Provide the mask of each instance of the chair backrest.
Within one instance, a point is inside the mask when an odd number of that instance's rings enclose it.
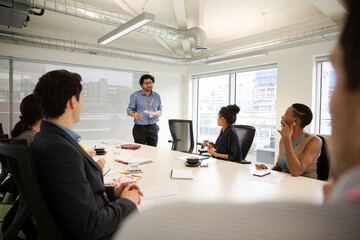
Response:
[[[26,141],[12,142],[6,142],[0,141],[0,154],[6,157],[8,167],[20,193],[20,198],[19,209],[21,204],[26,206],[25,212],[33,212],[35,217],[39,233],[39,239],[61,239],[61,236],[49,212],[44,199],[37,179],[33,161],[28,147]]]
[[[242,154],[242,160],[246,160],[245,159],[254,139],[255,133],[255,129],[253,126],[245,125],[233,125],[236,130],[240,141]]]
[[[192,121],[191,120],[169,119],[169,126],[172,138],[172,150],[180,151],[185,152],[192,153],[194,146],[194,139],[193,134]]]
[[[328,155],[327,143],[328,139],[327,136],[321,135],[316,135],[322,140],[322,144],[321,153],[318,159],[317,166],[317,175],[318,175],[317,179],[322,180],[327,180],[329,176],[330,166]]]

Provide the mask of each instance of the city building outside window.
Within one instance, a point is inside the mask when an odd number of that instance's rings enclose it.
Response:
[[[235,124],[250,125],[256,128],[255,138],[252,146],[246,158],[247,160],[256,161],[256,153],[258,149],[271,152],[272,163],[274,162],[276,123],[276,98],[277,76],[277,67],[272,68],[260,69],[231,73],[224,75],[208,77],[201,77],[197,78],[198,88],[197,121],[197,141],[201,142],[206,139],[215,142],[220,132],[220,128],[217,124],[217,115],[221,107],[236,103],[240,108],[240,112],[237,116],[237,120]],[[232,79],[235,81],[233,85]]]

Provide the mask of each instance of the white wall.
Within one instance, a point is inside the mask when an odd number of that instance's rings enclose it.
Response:
[[[289,106],[296,102],[302,103],[308,105],[315,113],[315,83],[316,78],[315,69],[315,56],[326,56],[330,54],[336,42],[334,40],[329,42],[319,43],[305,46],[271,52],[266,56],[252,58],[216,65],[209,65],[193,66],[188,69],[188,78],[190,79],[193,74],[205,73],[230,69],[242,68],[252,66],[263,65],[276,62],[278,71],[277,86],[277,106],[276,117],[277,129],[280,129],[280,125],[281,117]],[[314,119],[312,124],[306,128],[306,132],[313,132],[315,124]],[[276,155],[277,157],[278,142],[280,138],[279,133],[276,136]]]

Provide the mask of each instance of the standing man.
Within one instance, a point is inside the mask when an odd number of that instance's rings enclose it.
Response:
[[[32,144],[32,153],[40,187],[50,212],[63,239],[110,239],[112,235],[124,218],[137,209],[136,205],[140,203],[140,197],[142,193],[136,185],[125,184],[115,189],[110,187],[105,193],[102,170],[98,165],[79,144],[80,136],[71,130],[74,123],[78,122],[83,109],[83,103],[81,79],[81,75],[63,70],[56,70],[47,73],[40,78],[35,88],[34,92],[41,106],[44,118],[40,126],[40,132],[36,135]]]
[[[156,123],[160,120],[158,119],[162,113],[162,107],[160,95],[156,92],[152,91],[155,80],[154,76],[147,74],[141,76],[139,83],[142,89],[134,93],[130,97],[130,102],[128,106],[127,111],[128,115],[134,118],[134,123],[133,132],[134,142],[137,143],[144,144],[157,147],[158,137],[159,126]]]

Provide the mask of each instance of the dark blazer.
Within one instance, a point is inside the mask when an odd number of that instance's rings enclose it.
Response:
[[[40,132],[35,136],[32,146],[32,152],[36,170],[39,179],[39,183],[46,202],[56,224],[64,239],[110,239],[112,235],[117,229],[121,221],[134,210],[137,209],[136,205],[128,199],[122,198],[110,203],[105,192],[102,169],[97,164],[69,135],[56,125],[46,121],[42,121],[40,128]],[[115,196],[109,196],[111,199]]]

